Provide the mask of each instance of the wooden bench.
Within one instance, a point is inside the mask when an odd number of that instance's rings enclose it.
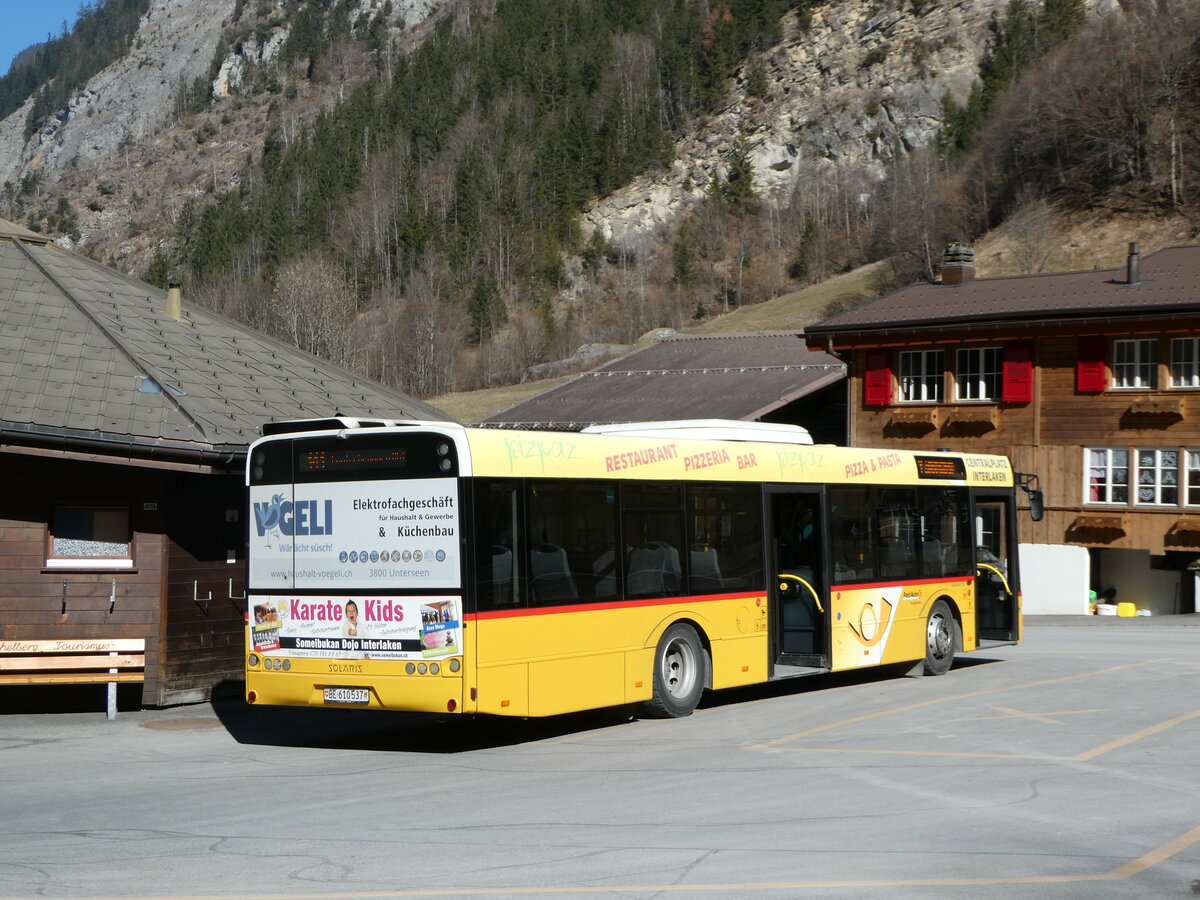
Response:
[[[145,639],[104,639],[0,640],[0,684],[106,683],[108,687],[107,716],[111,719],[116,717],[116,686],[118,682],[143,682],[145,678]]]

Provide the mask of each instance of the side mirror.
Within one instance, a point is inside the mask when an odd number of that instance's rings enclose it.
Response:
[[[1043,492],[1040,490],[1033,490],[1029,492],[1030,510],[1031,519],[1036,522],[1041,521],[1044,515],[1044,503]]]
[[[1016,486],[1022,490],[1029,499],[1031,520],[1035,521],[1041,521],[1044,515],[1044,500],[1042,491],[1038,487],[1038,478],[1036,474],[1028,473],[1014,473]]]

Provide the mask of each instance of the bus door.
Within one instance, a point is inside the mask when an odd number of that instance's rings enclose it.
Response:
[[[979,493],[974,495],[972,504],[975,556],[975,587],[978,635],[980,641],[1013,641],[1018,639],[1019,615],[1016,593],[1016,558],[1017,546],[1013,502],[1011,494],[993,495]]]
[[[828,665],[827,649],[829,624],[826,615],[828,593],[825,577],[821,494],[817,489],[801,490],[779,488],[768,490],[769,505],[768,518],[771,540],[771,592],[774,663],[785,666],[816,667]]]

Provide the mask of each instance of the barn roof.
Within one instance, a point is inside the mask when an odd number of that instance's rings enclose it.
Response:
[[[845,378],[845,364],[827,353],[808,351],[796,331],[748,335],[670,336],[480,420],[479,424],[494,427],[575,430],[592,425],[638,421],[710,418],[754,421],[785,405]]]

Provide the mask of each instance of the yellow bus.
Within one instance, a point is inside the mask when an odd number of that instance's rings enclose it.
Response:
[[[910,663],[929,674],[946,673],[958,652],[1020,640],[1015,489],[1031,479],[1015,477],[1007,457],[814,445],[802,427],[719,421],[637,423],[568,433],[479,429],[446,423],[340,419],[272,423],[248,451],[248,587],[246,697],[249,703],[536,717],[633,703],[654,716],[688,716],[705,691],[870,666]]]

